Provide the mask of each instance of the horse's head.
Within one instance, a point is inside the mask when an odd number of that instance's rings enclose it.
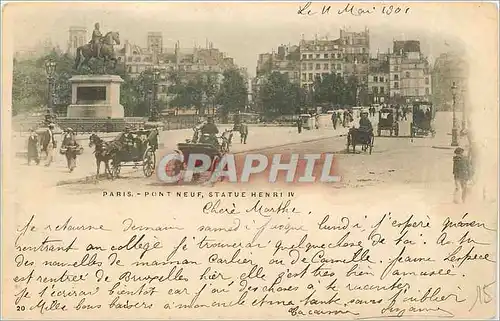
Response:
[[[100,139],[97,135],[93,133],[93,134],[90,135],[89,140],[89,146],[90,148],[97,145],[100,141]]]

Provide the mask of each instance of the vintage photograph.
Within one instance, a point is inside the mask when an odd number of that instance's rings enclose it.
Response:
[[[389,318],[416,319],[493,318],[497,316],[498,136],[498,8],[494,3],[292,2],[88,2],[13,2],[2,5],[2,292],[2,317],[9,319],[205,319],[385,319]]]

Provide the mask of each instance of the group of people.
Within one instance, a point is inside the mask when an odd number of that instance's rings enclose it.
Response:
[[[345,109],[347,110],[340,111],[342,110],[333,111],[331,118],[332,124],[334,129],[337,129],[339,122],[344,128],[349,126],[347,125],[353,121],[354,121],[353,112],[350,110]]]
[[[29,130],[28,145],[27,162],[29,166],[33,160],[38,165],[41,161],[41,154],[45,154],[46,161],[45,166],[48,167],[54,162],[54,152],[57,147],[57,143],[54,132],[54,125],[52,122],[42,134],[40,138],[33,128]],[[80,147],[76,140],[75,134],[72,128],[66,128],[63,133],[61,148],[61,152],[66,156],[68,169],[72,172],[76,166],[76,158],[78,154],[78,150]]]

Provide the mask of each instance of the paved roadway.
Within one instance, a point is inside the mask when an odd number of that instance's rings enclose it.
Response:
[[[356,154],[346,153],[346,137],[332,137],[311,142],[300,143],[260,150],[259,152],[267,155],[278,154],[288,155],[292,153],[298,153],[302,155],[308,153],[334,153],[338,170],[342,177],[342,181],[337,183],[328,183],[328,187],[332,189],[332,193],[339,193],[343,190],[359,189],[360,192],[369,188],[394,190],[395,196],[404,194],[406,187],[422,191],[422,197],[450,201],[452,196],[453,187],[452,172],[452,163],[453,149],[449,148],[450,137],[444,126],[448,124],[447,117],[441,116],[437,120],[438,135],[434,138],[418,138],[412,139],[406,136],[409,132],[409,122],[401,122],[400,127],[400,137],[376,137],[372,155],[362,152],[358,146]],[[73,184],[59,187],[70,193],[99,193],[103,191],[124,191],[128,190],[153,191],[178,191],[182,189],[198,189],[202,187],[187,184],[175,185],[164,185],[154,176],[150,178],[143,178],[142,172],[130,173],[115,181],[104,180],[97,183]],[[266,174],[261,174],[253,178],[250,184],[236,184],[227,182],[219,183],[213,189],[236,190],[254,188],[267,180]],[[237,167],[245,155],[236,155]]]

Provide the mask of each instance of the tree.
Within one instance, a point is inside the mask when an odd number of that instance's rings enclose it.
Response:
[[[263,106],[264,113],[266,118],[273,118],[282,115],[288,115],[296,113],[299,109],[303,95],[301,93],[301,88],[297,85],[291,83],[287,75],[277,72],[273,72],[269,77],[266,83],[262,86],[260,94]]]
[[[248,96],[247,95],[247,87],[245,81],[243,77],[237,69],[231,69],[224,72],[223,75],[224,78],[222,84],[221,89],[218,96],[218,101],[222,106],[221,112],[222,114],[223,122],[227,122],[228,120],[229,113],[243,111],[246,105]]]

